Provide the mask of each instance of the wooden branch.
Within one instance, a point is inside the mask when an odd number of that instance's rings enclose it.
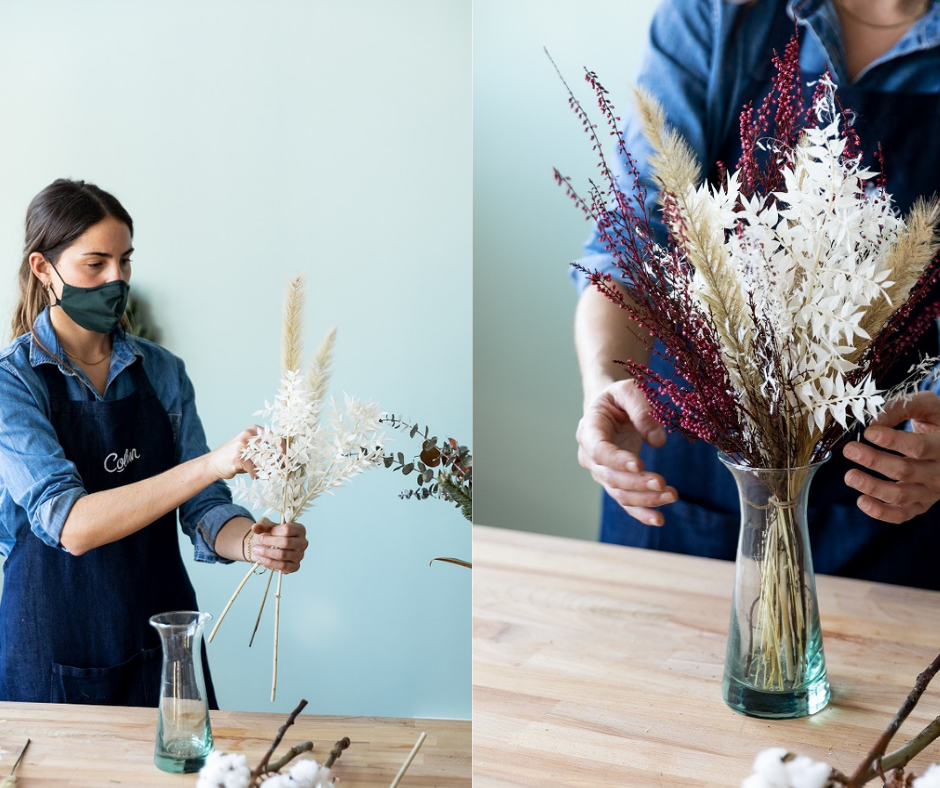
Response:
[[[342,737],[344,738],[336,742],[327,759],[324,763],[324,767],[328,769],[332,767],[336,760],[341,756],[342,752],[350,746],[351,742],[348,737]]]
[[[284,725],[282,725],[267,752],[258,765],[251,773],[251,779],[254,780],[261,774],[267,770],[267,765],[275,750],[283,738],[288,728],[295,722],[296,718],[307,704],[306,700],[302,699],[298,705],[291,713]]]
[[[277,772],[297,756],[305,752],[313,751],[314,747],[313,742],[307,741],[293,747],[277,760],[267,765],[265,771],[268,772]]]
[[[940,655],[938,655],[928,667],[918,677],[912,690],[884,732],[879,738],[869,753],[846,784],[846,788],[859,788],[875,776],[883,772],[883,760],[890,741],[913,710],[932,679],[940,669]],[[929,727],[913,741],[919,741]],[[929,741],[923,743],[922,749]]]

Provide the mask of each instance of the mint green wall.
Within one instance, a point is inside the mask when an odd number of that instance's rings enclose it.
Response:
[[[332,393],[368,398],[465,442],[471,442],[471,17],[469,0],[350,0],[339,2],[288,0],[43,1],[0,5],[0,257],[6,261],[0,307],[8,315],[29,198],[58,176],[88,179],[117,194],[136,220],[133,291],[149,302],[165,346],[185,358],[211,445],[217,445],[257,419],[253,413],[277,392],[282,297],[288,277],[301,270],[308,281],[307,340],[311,352],[331,325],[338,326]],[[312,714],[470,717],[470,571],[428,560],[437,556],[471,557],[469,525],[446,503],[398,500],[407,479],[376,469],[319,503],[305,519],[311,544],[301,572],[284,579],[278,700],[269,704],[272,620],[268,609],[252,650],[246,647],[264,582],[254,578],[235,605],[209,652],[223,707],[287,712],[304,696]],[[245,568],[190,564],[203,609],[217,616]],[[412,445],[400,436],[396,448],[409,453]]]
[[[577,462],[574,434],[581,411],[581,390],[573,347],[572,324],[576,295],[568,276],[568,263],[578,255],[590,228],[553,180],[553,166],[582,184],[597,171],[588,140],[568,107],[566,94],[542,48],[547,48],[569,82],[592,107],[583,80],[583,67],[596,70],[617,103],[625,105],[654,4],[635,0],[596,0],[592,3],[485,0],[474,0],[473,70],[474,82],[474,362],[476,493],[475,522],[590,539],[597,538],[599,490]]]

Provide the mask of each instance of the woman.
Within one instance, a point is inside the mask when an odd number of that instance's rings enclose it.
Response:
[[[156,706],[159,694],[161,659],[158,637],[147,621],[153,613],[199,608],[177,546],[176,513],[194,544],[197,561],[258,561],[271,570],[297,571],[307,545],[303,525],[254,522],[249,512],[233,504],[224,480],[255,469],[240,455],[257,428],[248,429],[209,452],[182,361],[157,345],[125,333],[123,325],[131,271],[133,220],[109,193],[82,181],[57,180],[33,198],[27,213],[25,249],[19,274],[20,296],[13,323],[14,341],[0,353],[0,551],[6,556],[0,618],[0,700]],[[207,673],[207,687],[213,707],[215,696]]]
[[[772,51],[781,52],[798,25],[804,82],[815,79],[829,66],[839,87],[840,102],[856,111],[856,128],[869,150],[882,142],[887,164],[888,190],[904,213],[919,195],[936,193],[940,184],[940,148],[922,145],[912,130],[940,116],[940,3],[930,0],[758,0],[742,4],[713,0],[668,0],[656,11],[639,80],[663,103],[669,120],[690,143],[703,163],[722,161],[733,167],[740,156],[737,115],[749,100],[757,107],[770,89]],[[719,464],[713,447],[666,435],[652,417],[647,401],[614,359],[650,360],[649,350],[625,327],[623,313],[584,281],[576,317],[576,342],[583,379],[585,411],[578,430],[579,461],[605,489],[602,528],[604,541],[733,559],[738,534],[737,495],[730,476]],[[851,441],[818,472],[811,488],[810,534],[817,571],[940,589],[932,558],[940,547],[940,520],[931,507],[940,497],[940,398],[922,392],[907,406],[894,409],[864,433],[868,442]],[[582,264],[617,274],[603,243],[595,236]],[[636,122],[626,124],[627,147],[643,162],[649,150]],[[918,348],[922,354],[937,355],[937,333],[931,331]],[[672,371],[654,358],[652,366],[669,377]],[[914,430],[893,429],[910,419]]]

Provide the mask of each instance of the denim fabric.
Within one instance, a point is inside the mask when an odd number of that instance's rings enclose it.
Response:
[[[62,549],[59,536],[72,505],[87,492],[73,463],[66,459],[50,420],[50,403],[48,389],[37,368],[41,364],[54,364],[64,376],[69,399],[110,401],[124,398],[136,390],[128,368],[138,356],[168,416],[173,430],[176,463],[181,463],[208,452],[203,426],[196,412],[193,388],[180,359],[152,342],[116,331],[105,395],[101,396],[81,370],[63,364],[64,353],[51,325],[47,308],[34,323],[35,337],[24,333],[0,353],[0,553],[7,556],[21,530],[28,527],[48,545]],[[234,516],[254,517],[248,510],[233,504],[229,488],[223,481],[217,481],[182,505],[179,510],[180,524],[193,543],[196,561],[231,563],[217,555],[211,547],[223,525]]]
[[[662,103],[669,121],[690,145],[705,170],[712,168],[726,139],[736,128],[751,76],[770,56],[766,42],[776,16],[785,13],[798,20],[801,30],[801,70],[820,74],[828,64],[836,83],[848,84],[839,22],[832,0],[761,0],[746,8],[726,0],[664,0],[653,17],[637,81]],[[940,0],[933,0],[930,10],[912,26],[893,49],[861,71],[852,85],[870,91],[924,93],[940,93]],[[585,255],[577,261],[586,268],[612,274],[616,282],[621,276],[603,242],[595,231],[585,244]],[[627,150],[636,158],[641,175],[645,173],[646,161],[651,151],[634,116],[625,111],[624,131]],[[642,178],[648,190],[646,203],[658,241],[665,242],[665,232],[655,209],[656,193],[647,177]],[[625,194],[633,194],[631,183],[620,161],[613,165]],[[574,269],[570,272],[580,292],[588,285],[587,278]],[[731,169],[737,162],[724,162]]]

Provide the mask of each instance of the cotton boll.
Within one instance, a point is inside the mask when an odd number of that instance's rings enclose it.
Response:
[[[790,788],[823,788],[828,784],[831,767],[825,763],[812,761],[809,757],[799,756],[786,764]]]
[[[789,788],[786,764],[782,761],[788,754],[784,748],[770,748],[760,752],[755,759],[753,767],[754,774],[760,776],[769,788]]]
[[[240,754],[229,754],[214,750],[207,757],[204,765],[200,770],[196,788],[248,788],[251,778],[246,757]]]
[[[322,766],[315,759],[303,759],[295,762],[291,767],[289,771],[290,776],[300,788],[318,788],[321,786],[331,786],[334,784],[329,780],[330,770]]]
[[[224,788],[247,788],[250,784],[250,772],[246,768],[244,772],[236,771],[229,772],[225,775],[223,783]]]
[[[940,767],[936,764],[931,764],[924,773],[913,781],[913,788],[940,788]]]

